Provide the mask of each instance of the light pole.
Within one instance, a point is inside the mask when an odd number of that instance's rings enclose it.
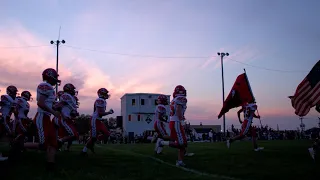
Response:
[[[51,44],[55,44],[56,46],[56,54],[57,52],[56,57],[56,71],[58,74],[58,70],[59,56],[59,46],[62,42],[63,45],[65,42],[65,40],[61,40],[60,42],[60,40],[54,41],[51,40],[50,42]],[[58,83],[56,86],[56,95],[58,92]]]
[[[222,78],[222,88],[223,102],[223,104],[225,99],[224,88],[224,75],[223,64],[223,60],[224,56],[229,56],[229,53],[219,52],[216,54],[221,57],[221,62]],[[226,134],[226,126],[225,117],[225,113],[223,116],[223,130],[225,136]]]

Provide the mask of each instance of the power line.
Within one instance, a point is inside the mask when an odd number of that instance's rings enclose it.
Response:
[[[178,59],[206,59],[216,57],[218,56],[188,56],[182,57],[184,56],[161,56],[145,55],[121,53],[111,52],[99,50],[90,49],[78,47],[67,45],[63,45],[63,46],[75,49],[102,53],[116,55],[128,56],[133,57],[142,57],[155,58],[159,58]],[[242,64],[256,68],[265,70],[278,72],[287,73],[304,73],[309,71],[304,71],[298,70],[300,71],[292,70],[284,70],[268,68],[253,65],[236,60],[229,58],[228,58],[229,60]]]
[[[62,46],[74,49],[102,53],[112,55],[116,55],[134,57],[154,58],[165,59],[205,59],[217,57],[218,56],[160,56],[150,55],[134,54],[124,53],[112,52],[100,50],[91,49],[78,47],[74,46],[66,45],[60,45]],[[270,71],[285,73],[305,73],[310,71],[294,70],[285,70],[269,68],[264,67],[260,66],[253,65],[240,61],[231,58],[227,58],[228,60],[236,62],[241,64],[259,69]],[[24,46],[0,47],[0,49],[15,49],[30,48],[47,47],[50,45],[40,45],[36,46]]]
[[[50,45],[38,45],[36,46],[13,46],[9,47],[11,46],[4,47],[0,47],[0,49],[9,49],[24,48],[32,48],[43,47],[47,47]]]
[[[134,57],[141,57],[156,58],[160,58],[177,59],[205,59],[215,57],[217,56],[163,56],[147,55],[135,54],[121,53],[113,52],[98,50],[84,48],[78,47],[68,45],[64,45],[62,46],[74,49],[83,50],[89,51],[102,53],[106,54],[115,55],[127,56]]]
[[[272,71],[287,73],[302,73],[309,72],[309,71],[293,70],[283,70],[268,68],[263,67],[259,66],[253,65],[246,63],[236,60],[229,58],[227,59],[241,64],[242,64],[256,68],[265,70]]]

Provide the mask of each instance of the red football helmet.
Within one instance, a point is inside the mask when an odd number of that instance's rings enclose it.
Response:
[[[28,91],[24,91],[21,93],[21,97],[27,100],[28,101],[32,101],[31,95],[32,96],[30,92]]]
[[[185,88],[181,85],[179,85],[175,87],[173,94],[173,98],[177,97],[178,96],[187,96],[187,92]]]
[[[15,98],[16,98],[18,90],[15,86],[11,85],[7,87],[6,90],[7,94],[14,99]]]
[[[61,81],[58,78],[59,76],[57,72],[55,72],[57,71],[51,68],[48,68],[44,70],[42,74],[43,81],[45,81],[52,85],[60,85]]]
[[[110,98],[110,95],[108,93],[110,92],[105,88],[100,88],[97,92],[99,98],[108,99]]]
[[[160,104],[164,105],[168,105],[168,101],[167,96],[163,95],[159,95],[157,99],[157,103]]]
[[[76,96],[78,93],[78,91],[76,91],[76,87],[72,84],[70,83],[68,83],[64,85],[63,90],[65,92],[73,96]]]

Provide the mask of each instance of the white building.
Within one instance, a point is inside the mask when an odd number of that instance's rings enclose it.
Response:
[[[127,93],[121,97],[121,114],[123,122],[123,128],[125,135],[132,136],[139,135],[143,133],[144,131],[149,130],[153,130],[154,128],[154,120],[155,108],[157,104],[156,102],[158,97],[161,94],[141,93]],[[167,110],[168,116],[169,114],[169,104],[167,107],[166,106]],[[166,95],[168,98],[169,103],[170,101],[170,95]]]

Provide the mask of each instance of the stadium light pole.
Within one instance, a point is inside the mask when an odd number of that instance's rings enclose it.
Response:
[[[221,62],[222,78],[222,90],[223,102],[223,104],[225,99],[224,84],[224,74],[223,63],[223,59],[225,56],[229,56],[229,53],[219,52],[216,54],[221,57]],[[223,130],[225,136],[226,134],[226,128],[225,113],[223,116]]]
[[[60,43],[65,44],[65,40],[61,40],[60,42],[60,40],[54,41],[51,40],[50,42],[51,44],[55,44],[56,46],[56,71],[58,74],[58,70],[59,56],[59,45],[62,44]],[[56,86],[56,95],[58,92],[58,83]]]

